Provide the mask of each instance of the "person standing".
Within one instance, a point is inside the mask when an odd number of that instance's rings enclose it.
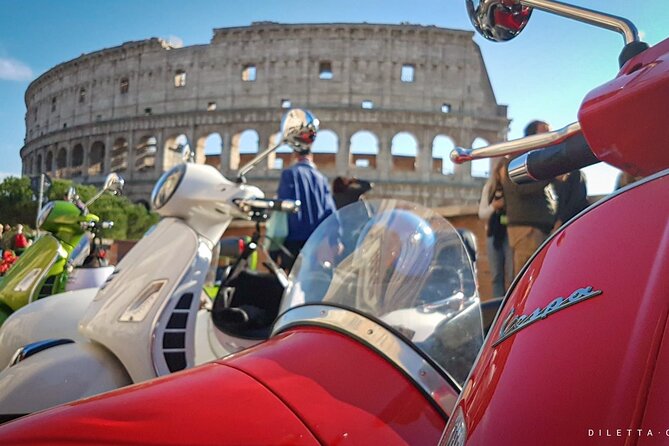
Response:
[[[347,205],[358,201],[363,194],[369,191],[373,188],[373,184],[367,181],[356,178],[351,178],[339,176],[333,181],[333,197],[337,210]]]
[[[3,250],[11,250],[12,248],[11,246],[13,233],[9,224],[5,224],[4,229],[2,235],[1,243],[0,244]]]
[[[283,244],[291,254],[292,258],[282,251],[279,251],[278,258],[283,269],[290,270],[297,256],[311,234],[321,222],[336,210],[332,195],[326,178],[318,170],[313,162],[313,157],[310,148],[300,147],[294,149],[293,156],[295,160],[294,164],[282,172],[278,190],[278,199],[300,200],[301,206],[297,213],[288,215],[288,233]]]
[[[553,183],[558,199],[555,228],[555,230],[589,206],[585,174],[579,170],[576,170],[557,177]]]
[[[550,182],[544,181],[521,185],[513,184],[508,175],[508,165],[509,159],[505,158],[504,165],[501,174],[507,217],[507,228],[510,246],[513,252],[514,275],[517,275],[536,250],[547,238],[554,226],[555,220],[555,202],[548,189]],[[543,121],[532,121],[526,126],[525,131],[526,136],[550,131],[549,125]]]
[[[502,170],[506,167],[503,159],[497,162],[490,177],[483,187],[478,214],[480,219],[485,221],[487,255],[491,276],[493,297],[505,296],[507,286],[513,279],[513,254],[509,244],[507,229],[507,219],[505,206],[504,193],[502,186]]]
[[[16,228],[16,232],[12,238],[11,245],[11,249],[19,256],[30,244],[30,243],[23,232],[23,224],[17,224]]]

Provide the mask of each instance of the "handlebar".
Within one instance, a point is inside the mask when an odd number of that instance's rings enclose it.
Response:
[[[85,228],[91,230],[110,229],[114,226],[114,222],[112,221],[100,221],[96,222],[94,221],[90,221],[82,224],[85,225]]]
[[[510,161],[508,168],[509,177],[515,184],[524,184],[535,181],[550,180],[560,175],[600,162],[591,150],[583,134],[579,132],[556,145],[544,149],[536,150],[526,153]]]
[[[251,212],[255,210],[270,210],[289,213],[296,213],[299,211],[301,204],[300,200],[290,200],[268,199],[261,199],[243,199],[235,200],[235,202],[240,209],[244,212]]]
[[[581,128],[579,123],[575,122],[561,129],[545,133],[538,134],[490,145],[486,147],[475,149],[456,148],[451,152],[450,157],[454,163],[459,164],[476,159],[489,158],[521,153],[540,148],[554,145],[559,143],[579,132]]]

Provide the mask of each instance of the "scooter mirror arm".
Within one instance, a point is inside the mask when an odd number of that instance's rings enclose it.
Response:
[[[477,159],[505,156],[505,155],[518,154],[536,149],[554,145],[559,143],[581,131],[580,123],[575,122],[561,129],[545,133],[538,134],[490,145],[482,148],[474,149],[468,149],[457,147],[451,151],[450,158],[454,163],[459,164]]]
[[[273,152],[277,150],[286,141],[282,140],[279,144],[269,148],[260,153],[245,165],[239,169],[237,178],[236,182],[242,184],[246,183],[245,176],[246,174]]]
[[[638,30],[632,22],[624,18],[592,10],[563,3],[553,0],[520,0],[519,3],[525,6],[528,6],[558,15],[617,32],[621,34],[627,44],[639,41]]]

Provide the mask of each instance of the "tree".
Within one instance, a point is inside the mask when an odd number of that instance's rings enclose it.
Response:
[[[114,227],[101,233],[103,237],[118,239],[139,239],[149,227],[157,222],[159,218],[157,214],[149,212],[141,205],[132,203],[126,197],[104,194],[89,207],[89,211],[98,216],[101,220],[114,221]],[[0,223],[14,225],[20,223],[33,226],[36,216],[37,207],[33,193],[30,187],[30,180],[26,177],[22,178],[8,177],[0,185]],[[74,186],[81,200],[86,202],[99,191],[95,186],[75,184],[68,180],[54,179],[48,195],[49,200],[63,200],[69,188]]]
[[[9,224],[13,226],[19,223],[28,223],[31,227],[36,217],[36,203],[32,200],[33,194],[30,185],[30,180],[26,177],[21,178],[13,177],[7,177],[0,184],[0,222],[3,224]]]

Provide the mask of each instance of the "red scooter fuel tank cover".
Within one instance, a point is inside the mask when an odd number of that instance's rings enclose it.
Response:
[[[669,101],[669,38],[650,48],[631,59],[623,66],[616,78],[590,92],[584,100],[579,112],[579,120],[584,134],[593,152],[600,160],[638,176],[649,175],[669,168],[669,126],[666,121],[666,112]]]
[[[655,369],[669,371],[667,364],[657,364],[661,344],[666,351],[665,327],[669,313],[669,171],[612,197],[574,220],[549,240],[530,262],[514,286],[489,334],[479,358],[463,390],[457,411],[462,410],[468,445],[530,445],[636,444],[637,438],[628,436],[626,429],[651,429],[667,442],[667,410],[662,411],[662,422],[657,424],[658,417],[645,419],[649,390]],[[651,398],[655,408],[668,408],[669,398],[658,395]],[[619,428],[625,435],[616,437]]]
[[[233,444],[238,445],[315,445],[319,444],[309,431],[284,403],[254,379],[239,371],[221,364],[211,363],[162,378],[65,405],[0,426],[0,444],[58,445],[69,444],[122,445],[126,444],[169,445]]]
[[[293,410],[322,444],[393,445],[436,445],[447,421],[408,378],[378,353],[346,335],[329,329],[301,326],[290,330],[273,338],[261,347],[246,351],[223,362],[244,372],[261,382]]]

